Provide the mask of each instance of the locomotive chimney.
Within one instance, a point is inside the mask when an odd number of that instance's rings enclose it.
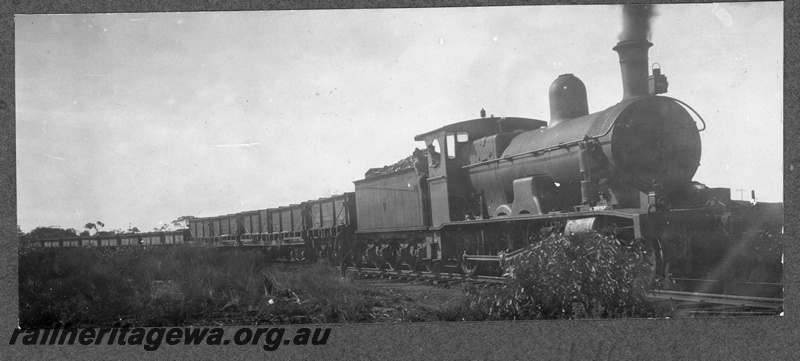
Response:
[[[623,100],[649,94],[648,81],[648,48],[653,45],[647,40],[649,35],[650,27],[649,21],[652,15],[652,5],[631,5],[623,5],[623,31],[620,37],[620,42],[612,49],[618,52],[624,92]]]
[[[648,48],[653,44],[646,40],[620,41],[612,50],[618,51],[623,85],[623,100],[627,100],[633,98],[649,94],[648,79]]]

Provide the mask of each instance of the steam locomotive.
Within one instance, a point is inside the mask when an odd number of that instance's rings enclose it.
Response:
[[[625,241],[642,240],[648,244],[658,275],[688,279],[723,279],[737,273],[737,280],[780,282],[780,261],[774,252],[759,261],[747,260],[745,249],[777,247],[783,223],[782,204],[752,203],[731,200],[729,188],[710,188],[692,179],[700,163],[701,147],[699,132],[706,128],[703,119],[685,102],[664,96],[669,83],[658,67],[649,75],[647,49],[653,44],[644,39],[630,39],[619,42],[613,49],[619,53],[624,95],[618,104],[589,115],[584,83],[571,74],[560,75],[549,89],[551,116],[549,123],[537,119],[483,117],[452,124],[414,137],[426,144],[427,155],[418,153],[415,171],[396,172],[355,182],[356,204],[359,226],[355,234],[355,254],[364,254],[365,261],[379,267],[406,264],[413,268],[421,264],[433,271],[445,263],[457,264],[466,275],[474,275],[480,268],[493,269],[551,233],[574,234],[594,231],[609,233]],[[692,114],[703,124],[700,130]]]
[[[783,203],[760,203],[731,200],[730,188],[710,188],[693,180],[701,159],[700,131],[706,128],[703,119],[687,103],[665,96],[669,83],[658,67],[648,67],[649,40],[634,37],[622,40],[613,48],[619,55],[624,95],[620,102],[596,113],[589,113],[585,85],[573,74],[562,74],[549,86],[550,122],[526,118],[485,116],[452,124],[415,136],[425,147],[393,166],[369,170],[362,180],[355,181],[355,192],[280,207],[222,216],[192,219],[182,241],[218,245],[271,247],[279,257],[314,260],[323,257],[334,263],[349,262],[377,267],[441,270],[450,265],[471,276],[479,272],[492,272],[550,234],[600,232],[614,235],[624,242],[645,241],[654,262],[654,272],[665,277],[691,280],[781,282],[780,237],[783,225]]]

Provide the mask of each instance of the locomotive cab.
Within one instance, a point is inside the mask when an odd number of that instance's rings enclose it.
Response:
[[[485,212],[481,201],[482,196],[476,193],[470,180],[469,170],[464,167],[482,157],[499,155],[496,145],[506,145],[514,135],[546,126],[546,122],[534,119],[522,118],[491,117],[469,120],[453,124],[416,136],[415,140],[425,142],[425,147],[428,151],[428,173],[423,190],[427,192],[426,212],[430,221],[427,225],[437,228],[446,222],[480,218]],[[490,150],[486,143],[495,145],[494,151]]]

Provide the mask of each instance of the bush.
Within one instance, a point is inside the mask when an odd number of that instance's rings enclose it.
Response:
[[[162,247],[129,247],[37,248],[20,253],[19,263],[20,324],[25,327],[50,327],[59,322],[80,326],[110,326],[117,323],[139,326],[175,326],[188,325],[383,322],[438,320],[445,321],[463,321],[641,316],[658,315],[644,295],[649,286],[651,266],[647,255],[639,245],[620,245],[617,240],[596,234],[571,237],[552,236],[518,257],[504,269],[512,276],[503,287],[491,288],[469,285],[462,286],[464,297],[454,297],[433,306],[416,307],[413,302],[388,288],[376,288],[341,277],[339,269],[318,265],[287,266],[271,264],[267,260],[269,254],[261,249],[218,249],[200,246]],[[268,293],[265,279],[269,280],[274,289]]]
[[[543,240],[535,247],[521,254],[503,268],[511,277],[503,287],[493,290],[476,290],[472,295],[470,304],[474,315],[484,314],[487,319],[558,319],[624,317],[650,317],[659,314],[654,305],[645,297],[653,280],[653,258],[639,242],[624,246],[615,238],[596,233],[590,233],[572,236],[554,235]]]
[[[189,324],[260,324],[366,322],[374,320],[371,310],[374,305],[369,289],[352,283],[339,277],[339,270],[319,265],[305,265],[298,267],[275,265],[265,261],[269,255],[259,249],[224,249],[189,245],[177,247],[117,247],[35,248],[20,253],[19,270],[20,324],[24,327],[48,328],[60,323],[76,326],[110,326],[117,323],[139,326],[177,326]],[[265,278],[274,284],[273,294],[267,294]]]

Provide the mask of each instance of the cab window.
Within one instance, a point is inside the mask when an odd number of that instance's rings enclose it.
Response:
[[[439,166],[441,154],[441,149],[439,144],[438,139],[434,139],[431,144],[427,145],[428,157],[431,167],[435,168]]]
[[[452,133],[447,133],[446,136],[446,147],[447,155],[449,159],[454,159],[456,156],[456,148],[455,135]]]

